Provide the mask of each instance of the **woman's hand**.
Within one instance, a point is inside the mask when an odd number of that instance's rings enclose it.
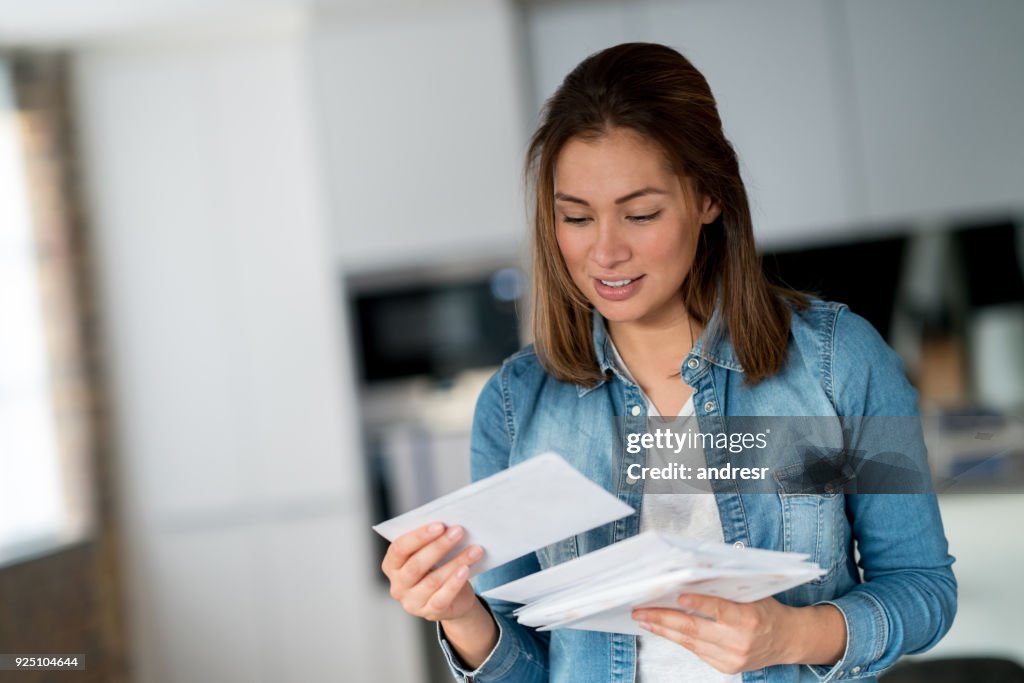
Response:
[[[448,562],[434,570],[434,566],[462,539],[465,531],[460,527],[445,528],[444,524],[436,523],[422,527],[401,536],[391,543],[380,567],[391,583],[390,595],[410,614],[433,621],[458,619],[468,616],[482,608],[468,579],[469,567],[483,557],[483,549],[476,545],[470,545]]]
[[[839,610],[830,605],[795,608],[787,606],[770,597],[752,603],[739,603],[710,596],[683,594],[678,600],[680,608],[700,613],[708,618],[669,608],[641,608],[633,610],[633,618],[639,621],[642,628],[673,641],[688,649],[717,670],[730,675],[774,665],[803,663],[827,665],[836,663],[845,651],[846,633],[845,621]]]

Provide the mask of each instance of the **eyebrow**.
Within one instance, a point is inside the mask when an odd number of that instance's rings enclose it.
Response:
[[[622,204],[636,198],[647,195],[654,194],[669,194],[664,190],[648,186],[630,193],[615,200],[616,205]],[[555,200],[575,203],[590,207],[590,204],[586,200],[570,195],[559,192],[556,192],[554,196]]]

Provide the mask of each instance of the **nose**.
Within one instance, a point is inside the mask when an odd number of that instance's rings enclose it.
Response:
[[[591,255],[592,260],[602,269],[611,270],[631,257],[631,251],[627,242],[621,232],[621,228],[609,221],[598,222],[596,238],[592,246]]]

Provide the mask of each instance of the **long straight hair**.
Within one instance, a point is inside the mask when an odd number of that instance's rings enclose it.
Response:
[[[724,135],[715,100],[703,75],[682,54],[667,46],[650,43],[624,43],[593,54],[571,71],[544,106],[542,123],[531,138],[524,173],[535,198],[533,221],[533,344],[544,369],[559,380],[590,386],[602,380],[593,346],[591,304],[573,282],[557,243],[554,209],[554,167],[560,151],[570,139],[595,140],[616,128],[627,128],[658,144],[678,176],[691,178],[699,197],[711,197],[722,208],[718,218],[701,228],[694,263],[679,292],[689,314],[706,327],[716,306],[716,280],[721,288],[721,326],[707,332],[712,341],[727,332],[748,383],[755,383],[776,373],[785,362],[791,316],[787,302],[802,309],[809,304],[804,294],[768,283],[755,244],[748,200],[734,149]]]

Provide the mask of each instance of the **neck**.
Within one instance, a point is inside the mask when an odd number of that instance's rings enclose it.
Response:
[[[678,373],[682,360],[689,352],[703,330],[700,324],[689,316],[687,312],[681,311],[678,315],[667,321],[661,321],[656,326],[637,321],[627,322],[607,321],[608,331],[616,347],[623,359],[630,368],[642,368],[668,374]]]

